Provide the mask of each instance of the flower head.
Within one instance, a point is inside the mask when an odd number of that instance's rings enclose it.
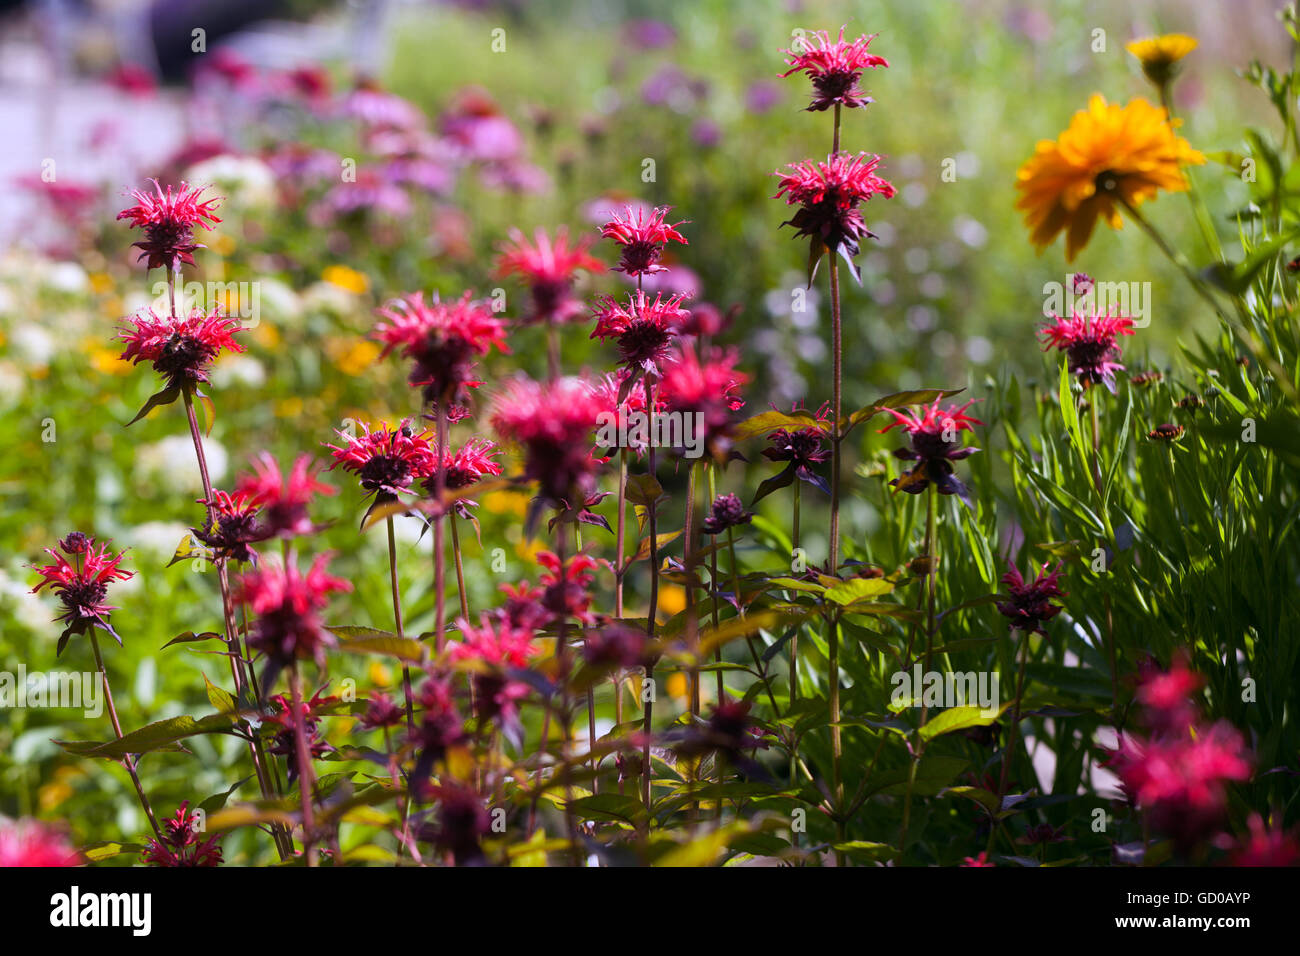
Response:
[[[238,600],[246,602],[257,618],[248,635],[248,645],[264,653],[268,661],[268,673],[262,685],[269,688],[280,670],[299,659],[311,658],[323,667],[325,650],[336,643],[334,635],[325,629],[318,613],[327,606],[330,593],[352,591],[352,583],[328,575],[325,569],[331,555],[318,555],[305,575],[294,563],[286,567],[268,563],[255,572],[245,575],[238,584]]]
[[[779,76],[786,77],[798,72],[805,72],[813,83],[814,95],[809,111],[823,111],[835,105],[851,108],[864,107],[873,100],[859,89],[858,84],[863,70],[867,68],[888,67],[888,62],[884,58],[868,52],[869,45],[876,35],[861,36],[851,41],[844,40],[844,27],[841,27],[838,39],[832,42],[828,31],[816,31],[811,36],[816,45],[802,36],[792,50],[783,50],[790,69]]]
[[[518,442],[525,451],[525,477],[538,482],[540,497],[553,503],[577,501],[591,490],[599,463],[591,455],[592,434],[603,406],[586,379],[567,377],[541,383],[522,376],[508,380],[497,398],[491,419],[493,427],[505,438]]]
[[[221,222],[214,211],[221,197],[201,198],[206,186],[193,188],[182,182],[175,192],[170,184],[164,192],[157,180],[153,180],[154,192],[132,190],[131,195],[136,204],[118,213],[117,219],[129,219],[131,228],[143,228],[146,238],[133,244],[142,250],[139,259],[148,259],[147,268],[164,267],[175,271],[181,263],[194,264],[192,252],[202,246],[194,241],[194,227],[198,225],[210,230],[214,224]]]
[[[858,275],[853,259],[858,254],[862,237],[875,237],[867,228],[860,207],[861,203],[877,195],[892,198],[895,192],[893,185],[876,175],[881,157],[866,153],[839,152],[822,161],[808,160],[789,165],[784,173],[778,172],[780,179],[776,198],[784,198],[787,205],[799,207],[791,219],[782,224],[795,227],[796,237],[807,236],[813,241],[809,267],[809,282],[823,251],[841,254]]]
[[[664,411],[681,413],[686,416],[685,421],[697,421],[701,429],[704,447],[715,460],[723,459],[731,450],[734,413],[745,405],[738,392],[749,380],[749,376],[736,369],[740,354],[734,349],[711,348],[701,353],[691,341],[681,343],[664,367],[657,398],[662,402]]]
[[[572,618],[589,625],[595,623],[596,619],[590,609],[592,598],[589,589],[593,579],[593,573],[602,563],[585,553],[580,552],[563,561],[553,552],[543,551],[537,554],[537,562],[547,572],[540,576],[539,582],[543,589],[539,602],[541,623],[547,624]]]
[[[999,611],[1010,620],[1010,628],[1029,633],[1035,632],[1046,635],[1044,624],[1060,613],[1062,607],[1052,603],[1052,599],[1066,595],[1059,587],[1060,564],[1048,574],[1046,562],[1032,580],[1027,583],[1014,563],[1000,579],[1007,589],[1007,595],[996,604]]]
[[[665,218],[671,207],[657,207],[650,209],[640,206],[634,207],[629,205],[621,212],[616,212],[601,228],[602,237],[612,239],[622,247],[620,262],[614,269],[630,276],[639,276],[657,273],[666,269],[658,263],[666,242],[672,241],[687,245],[687,241],[676,228],[685,222],[667,224]]]
[[[882,429],[881,433],[900,426],[909,434],[909,446],[895,450],[894,455],[901,460],[910,460],[919,463],[910,471],[891,481],[891,485],[910,494],[920,494],[932,481],[941,494],[967,496],[967,489],[955,476],[952,462],[964,459],[977,452],[978,448],[960,445],[961,431],[973,431],[973,426],[985,423],[966,414],[966,409],[977,401],[973,399],[961,406],[952,406],[942,409],[938,399],[930,406],[921,406],[920,414],[903,412],[890,408],[883,409],[896,419]]]
[[[516,625],[503,615],[491,615],[484,613],[477,626],[464,619],[458,621],[464,641],[448,646],[451,660],[475,662],[479,667],[473,675],[475,713],[480,721],[497,720],[505,727],[518,728],[517,701],[528,695],[528,684],[508,677],[508,671],[525,668],[536,650],[533,629]]]
[[[149,840],[142,853],[142,861],[149,865],[164,867],[214,867],[222,863],[222,849],[217,845],[220,835],[215,835],[206,840],[200,840],[199,815],[188,813],[189,801],[184,801],[180,805],[174,817],[161,823],[162,838]]]
[[[1122,108],[1094,94],[1087,109],[1077,112],[1059,139],[1039,141],[1034,155],[1019,168],[1016,185],[1021,194],[1016,206],[1023,211],[1033,242],[1041,252],[1062,231],[1066,232],[1066,259],[1072,261],[1087,243],[1099,218],[1118,230],[1122,225],[1121,210],[1155,198],[1160,191],[1185,191],[1190,187],[1181,166],[1204,163],[1206,158],[1173,131],[1180,121],[1169,119],[1165,111],[1138,97]]]
[[[817,473],[815,467],[825,462],[830,456],[826,443],[827,431],[819,425],[810,425],[803,428],[779,428],[768,435],[769,447],[762,451],[763,456],[773,461],[784,461],[789,463],[784,471],[763,483],[754,499],[755,503],[773,491],[791,484],[796,478],[809,483],[829,494],[830,490],[824,478]],[[825,404],[812,416],[820,423],[829,423],[829,404]],[[791,413],[804,412],[799,403],[795,403]]]
[[[48,585],[58,596],[63,608],[56,620],[66,625],[56,650],[56,656],[61,653],[71,635],[86,633],[94,626],[110,633],[120,645],[120,639],[109,623],[109,613],[116,608],[105,603],[108,587],[114,580],[127,580],[135,574],[119,567],[125,553],[113,554],[107,544],[96,547],[93,539],[76,531],[59,542],[63,554],[50,548],[45,551],[55,559],[55,564],[34,568],[43,579],[31,592],[36,593]]]
[[[411,483],[430,474],[437,467],[437,455],[428,433],[415,433],[408,418],[395,429],[382,422],[373,430],[362,422],[362,436],[351,436],[345,432],[338,432],[347,442],[341,446],[330,446],[334,463],[330,469],[340,466],[358,476],[362,488],[369,494],[377,494],[380,499],[391,499],[407,489]]]
[[[438,823],[432,826],[428,835],[435,846],[451,855],[453,864],[458,866],[477,865],[483,861],[483,852],[480,843],[482,838],[491,832],[491,821],[483,799],[471,788],[460,785],[443,785],[432,789],[429,795],[436,803],[438,810]]]
[[[1188,35],[1175,33],[1133,40],[1126,45],[1126,50],[1138,59],[1144,73],[1150,81],[1159,87],[1165,86],[1176,74],[1178,62],[1198,46],[1198,40]]]
[[[256,505],[262,509],[262,521],[269,537],[291,537],[313,533],[317,529],[308,516],[307,508],[316,494],[334,495],[335,489],[318,481],[313,461],[306,455],[298,456],[288,474],[283,473],[275,459],[267,452],[263,452],[253,460],[253,474],[241,476],[235,494],[241,496],[247,504]]]
[[[1259,814],[1253,813],[1248,820],[1249,837],[1236,846],[1231,856],[1232,865],[1240,867],[1279,867],[1300,865],[1300,841],[1295,832],[1288,832],[1280,826],[1269,828]]]
[[[298,721],[300,717],[309,756],[315,760],[336,749],[318,734],[321,716],[318,712],[321,707],[338,699],[334,697],[322,697],[323,688],[308,701],[299,702],[296,715],[293,703],[283,695],[276,695],[268,699],[277,706],[276,712],[267,717],[268,722],[280,727],[268,749],[268,753],[285,757],[289,783],[294,783],[299,773],[297,738]]]
[[[502,472],[502,466],[494,459],[500,452],[496,443],[487,438],[473,437],[454,452],[449,452],[445,457],[445,486],[449,489],[460,489],[472,486],[488,476],[499,476]],[[426,490],[432,491],[434,476],[425,479]]]
[[[81,861],[77,852],[58,831],[34,819],[27,818],[14,821],[0,819],[0,868],[23,867],[53,867],[78,866]]]
[[[711,505],[709,513],[702,524],[701,531],[708,535],[716,535],[731,528],[752,522],[753,513],[746,511],[739,497],[733,494],[723,494],[717,496]]]
[[[504,340],[505,326],[486,303],[473,301],[468,292],[460,299],[445,303],[436,297],[429,303],[425,302],[423,293],[410,294],[377,311],[383,320],[375,327],[376,336],[384,343],[383,356],[400,347],[403,355],[414,363],[409,379],[411,386],[423,388],[426,400],[453,402],[464,400],[468,390],[482,383],[473,379],[475,361],[489,352],[493,346],[503,352],[510,352]]]
[[[519,229],[511,230],[509,243],[503,247],[497,262],[497,275],[503,277],[517,273],[529,286],[534,308],[525,321],[532,322],[565,322],[581,314],[583,306],[571,294],[578,270],[590,272],[602,270],[605,264],[588,253],[590,240],[584,238],[571,244],[567,229],[560,226],[553,240],[544,229],[537,229],[531,244]]]
[[[358,718],[358,723],[367,730],[396,727],[403,723],[404,715],[402,706],[394,701],[390,695],[381,691],[376,691],[370,695],[365,713]]]
[[[1102,383],[1115,394],[1114,372],[1125,367],[1116,361],[1122,355],[1118,340],[1121,335],[1134,335],[1132,319],[1118,314],[1095,315],[1076,312],[1068,319],[1053,315],[1054,323],[1040,330],[1044,343],[1044,350],[1054,348],[1067,353],[1070,370],[1085,388]]]
[[[211,498],[198,500],[209,508],[209,519],[206,526],[192,529],[195,538],[213,550],[215,559],[255,562],[257,558],[250,545],[270,537],[271,532],[258,521],[260,506],[252,501],[247,492],[228,493],[221,490],[214,490]]]
[[[615,339],[623,365],[635,373],[657,375],[673,340],[688,315],[680,306],[683,295],[674,295],[665,300],[658,293],[652,302],[641,289],[628,296],[626,304],[620,303],[613,297],[605,296],[595,308],[596,324],[590,338],[602,340]]]
[[[190,388],[207,381],[211,364],[223,350],[242,352],[246,350],[233,336],[242,330],[237,317],[228,317],[218,310],[210,312],[195,308],[187,317],[158,316],[152,309],[146,309],[127,319],[134,327],[123,330],[119,338],[127,344],[121,358],[136,364],[147,361],[162,375],[168,388]]]

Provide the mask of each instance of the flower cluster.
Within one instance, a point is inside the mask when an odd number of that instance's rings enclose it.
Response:
[[[66,626],[56,648],[56,655],[61,654],[72,634],[85,634],[93,628],[102,629],[122,643],[109,621],[109,613],[116,608],[105,603],[109,586],[114,580],[128,580],[135,574],[120,567],[124,553],[114,554],[105,543],[96,547],[94,539],[79,532],[72,532],[59,542],[59,551],[47,548],[45,552],[54,558],[55,564],[34,568],[43,580],[32,589],[34,594],[48,585],[58,596],[63,609],[56,619]]]
[[[145,864],[162,867],[215,867],[223,861],[222,849],[218,846],[219,834],[204,840],[200,839],[200,815],[188,813],[189,801],[184,801],[180,805],[174,817],[162,822],[162,839],[151,839],[142,852],[142,859]]]

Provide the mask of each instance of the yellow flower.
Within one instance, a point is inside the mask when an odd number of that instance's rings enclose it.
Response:
[[[1032,240],[1040,252],[1061,232],[1066,231],[1066,260],[1072,260],[1086,245],[1099,217],[1116,230],[1122,227],[1121,209],[1155,198],[1160,190],[1185,191],[1190,187],[1181,167],[1185,164],[1204,164],[1204,156],[1173,131],[1180,121],[1168,119],[1165,110],[1137,97],[1126,106],[1108,104],[1101,95],[1093,95],[1087,109],[1077,112],[1057,140],[1040,140],[1033,155],[1018,169],[1016,186],[1021,195],[1015,207],[1023,211]]]
[[[338,368],[345,374],[351,376],[357,376],[369,368],[379,355],[380,347],[376,343],[363,339],[357,339],[337,359]]]
[[[1146,76],[1158,86],[1163,86],[1169,82],[1176,72],[1175,64],[1198,46],[1198,41],[1193,37],[1183,34],[1166,34],[1160,36],[1138,39],[1127,44],[1126,49],[1138,59]]]
[[[369,286],[367,275],[342,265],[331,265],[323,270],[322,279],[326,282],[344,290],[359,295],[365,293]]]

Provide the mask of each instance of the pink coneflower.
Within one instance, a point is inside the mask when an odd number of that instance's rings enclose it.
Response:
[[[858,254],[862,236],[876,238],[866,227],[859,204],[877,195],[892,198],[895,192],[893,185],[875,174],[881,158],[864,152],[856,155],[841,151],[822,161],[808,160],[789,165],[785,173],[776,172],[781,177],[776,198],[784,197],[787,205],[800,207],[792,218],[783,223],[796,229],[796,237],[809,236],[814,242],[810,273],[814,272],[821,253],[818,243],[832,254],[841,253],[858,277],[858,269],[852,258]]]
[[[664,367],[659,396],[666,411],[701,416],[697,419],[685,419],[700,423],[705,450],[717,460],[726,456],[732,445],[731,429],[734,423],[734,413],[745,405],[737,393],[749,380],[749,376],[735,368],[740,356],[736,350],[712,348],[702,356],[693,343],[688,341],[681,345]]]
[[[1000,579],[1007,589],[1007,595],[996,604],[999,611],[1010,620],[1010,628],[1020,630],[1025,633],[1035,632],[1046,635],[1043,625],[1061,612],[1061,606],[1052,603],[1052,599],[1066,595],[1058,586],[1062,567],[1059,563],[1050,573],[1046,573],[1048,565],[1044,563],[1032,581],[1025,581],[1018,567],[1009,563],[1009,569]]]
[[[599,300],[594,310],[596,324],[590,338],[603,340],[615,339],[622,363],[633,373],[632,380],[641,374],[657,376],[671,344],[688,313],[680,307],[683,296],[675,295],[665,299],[657,294],[652,302],[642,290],[636,290],[623,305],[609,295]]]
[[[94,539],[76,531],[59,542],[60,553],[52,549],[45,549],[55,560],[54,564],[34,568],[43,579],[31,592],[36,593],[48,585],[58,595],[63,609],[55,620],[66,625],[58,643],[55,656],[61,654],[71,635],[86,633],[94,626],[111,634],[120,646],[121,640],[109,623],[109,613],[116,608],[105,603],[108,587],[114,580],[127,580],[135,574],[119,567],[125,553],[113,554],[107,544],[95,546]]]
[[[1116,391],[1113,373],[1125,367],[1116,361],[1122,355],[1118,340],[1121,335],[1134,335],[1133,320],[1120,314],[1094,315],[1074,311],[1070,320],[1053,314],[1054,323],[1039,330],[1044,342],[1044,351],[1053,348],[1066,352],[1070,370],[1078,379],[1085,389],[1097,384],[1104,384],[1113,395]]]
[[[210,230],[214,224],[221,222],[214,211],[222,198],[201,198],[206,186],[191,189],[184,181],[176,191],[169,185],[165,192],[156,180],[151,180],[155,188],[154,193],[133,189],[131,195],[137,204],[118,213],[117,219],[130,219],[130,227],[144,228],[145,238],[132,244],[142,250],[139,259],[148,259],[147,268],[164,267],[174,270],[182,263],[193,264],[192,252],[202,246],[194,242],[193,228],[197,225]]]
[[[605,269],[604,263],[587,252],[591,242],[585,238],[571,244],[566,226],[560,226],[553,241],[544,229],[538,228],[531,244],[519,229],[511,229],[510,242],[504,245],[496,264],[496,274],[501,277],[518,274],[528,283],[534,307],[525,320],[529,323],[542,322],[565,322],[581,314],[583,305],[571,295],[577,271],[593,272]]]
[[[357,81],[356,88],[343,99],[342,110],[344,115],[357,120],[369,131],[382,130],[412,131],[425,128],[425,117],[421,110],[409,101],[382,89],[374,81],[364,78]]]
[[[239,583],[237,600],[246,602],[257,618],[248,635],[248,645],[264,653],[269,664],[263,686],[270,689],[280,669],[299,659],[311,658],[320,666],[324,665],[326,648],[336,645],[335,636],[323,627],[318,613],[327,606],[330,593],[352,591],[352,583],[328,575],[325,569],[331,557],[328,553],[317,556],[305,575],[294,565],[284,566],[266,563],[257,571],[243,576]]]
[[[750,523],[753,516],[752,512],[746,511],[740,498],[734,494],[723,494],[717,496],[710,506],[710,510],[701,527],[702,534],[716,535],[731,528]]]
[[[361,436],[351,436],[345,432],[337,433],[347,441],[343,446],[327,445],[332,449],[334,462],[330,469],[340,466],[358,476],[361,486],[368,494],[376,494],[380,500],[391,500],[408,489],[412,482],[431,474],[437,465],[437,455],[429,433],[416,433],[411,429],[411,419],[406,419],[395,429],[382,422],[373,430],[363,423]]]
[[[243,330],[237,317],[226,316],[218,310],[207,312],[201,309],[193,309],[188,317],[158,316],[150,307],[129,318],[133,328],[123,330],[119,337],[127,345],[120,359],[137,364],[147,361],[163,376],[168,389],[191,388],[209,380],[208,373],[212,363],[222,351],[243,352],[246,348],[234,339],[234,335]]]
[[[58,831],[34,819],[27,818],[14,821],[0,820],[0,868],[23,867],[53,867],[76,866],[81,863],[78,853]]]
[[[912,470],[889,483],[893,486],[910,494],[919,494],[932,482],[941,494],[968,497],[967,489],[955,476],[952,462],[964,459],[977,452],[978,448],[960,446],[960,431],[973,431],[973,426],[985,424],[965,414],[965,410],[977,401],[973,399],[963,405],[940,409],[939,399],[929,406],[921,406],[920,414],[903,412],[890,408],[883,409],[896,419],[879,432],[884,433],[900,425],[909,434],[910,446],[894,451],[895,458],[919,462]]]
[[[473,301],[468,291],[461,299],[444,303],[436,297],[427,304],[422,293],[409,294],[377,312],[384,320],[375,327],[376,336],[384,343],[383,356],[400,347],[404,356],[415,363],[408,382],[415,387],[423,387],[426,401],[463,402],[468,390],[482,383],[472,378],[476,358],[487,355],[493,346],[506,354],[510,351],[504,339],[505,325],[485,303]]]
[[[161,867],[215,867],[222,862],[222,850],[217,844],[222,836],[218,834],[204,840],[200,839],[199,816],[188,812],[189,801],[182,801],[174,817],[162,822],[162,839],[150,839],[142,852],[142,863]]]
[[[676,228],[686,222],[669,224],[664,220],[671,207],[650,208],[628,205],[620,212],[616,212],[601,228],[602,237],[612,239],[622,247],[620,264],[614,268],[630,276],[642,276],[664,271],[664,267],[657,264],[666,243],[672,241],[687,245],[687,241]]]
[[[604,406],[586,379],[565,377],[542,383],[523,377],[516,377],[506,382],[494,405],[491,423],[499,434],[520,444],[525,452],[524,478],[537,481],[540,499],[549,503],[574,502],[585,497],[592,489],[595,473],[600,463],[591,455],[592,435]]]
[[[210,512],[209,524],[205,527],[192,529],[194,537],[213,550],[213,557],[218,560],[225,559],[256,563],[256,556],[249,546],[270,537],[270,532],[257,521],[261,507],[251,501],[248,493],[229,493],[219,490],[214,490],[211,498],[197,500],[208,507]]]
[[[337,490],[316,480],[316,467],[308,455],[298,456],[288,474],[283,473],[274,458],[267,452],[261,452],[253,461],[253,474],[241,476],[234,493],[243,497],[247,503],[263,508],[262,521],[269,537],[291,537],[314,533],[317,529],[308,516],[307,508],[315,494],[334,495]]]
[[[780,51],[786,54],[786,62],[791,68],[779,76],[786,77],[798,72],[805,72],[813,82],[814,96],[808,111],[823,111],[835,105],[851,108],[864,107],[873,100],[859,89],[858,84],[863,70],[867,68],[888,67],[886,59],[868,51],[869,44],[877,35],[865,35],[851,41],[844,41],[844,27],[841,28],[838,39],[832,42],[828,31],[816,31],[811,35],[817,46],[802,37],[795,49]]]

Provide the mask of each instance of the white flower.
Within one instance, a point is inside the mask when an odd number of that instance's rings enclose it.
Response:
[[[276,193],[274,173],[267,164],[256,158],[223,154],[204,161],[190,168],[185,175],[186,181],[193,183],[209,183],[224,194],[227,203],[242,210],[268,207],[273,203]]]
[[[191,529],[179,522],[171,521],[149,521],[131,528],[127,536],[131,546],[152,561],[160,561],[164,563],[171,560],[181,542],[190,535]]]
[[[13,328],[11,336],[13,350],[23,359],[25,364],[30,367],[39,367],[48,365],[56,351],[55,340],[43,327],[32,323],[26,323]]]
[[[7,408],[18,404],[24,395],[26,378],[21,371],[14,363],[6,361],[0,361],[0,408]]]
[[[254,388],[262,386],[266,379],[266,372],[261,362],[249,355],[225,355],[212,368],[211,377],[214,386],[221,391],[237,384]]]

